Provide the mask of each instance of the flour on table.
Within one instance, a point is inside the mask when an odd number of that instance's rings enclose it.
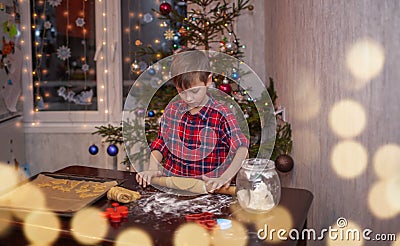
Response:
[[[172,219],[178,219],[183,217],[187,214],[207,212],[211,212],[215,215],[222,215],[224,210],[229,208],[229,206],[234,200],[231,196],[219,194],[211,194],[199,196],[194,198],[182,197],[178,197],[172,194],[156,192],[152,192],[148,194],[142,194],[142,198],[140,199],[129,208],[133,215],[138,214],[145,214],[148,219],[154,221],[154,219],[161,221],[169,221]],[[142,218],[135,222],[145,222]]]

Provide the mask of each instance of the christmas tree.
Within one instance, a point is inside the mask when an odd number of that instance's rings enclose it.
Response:
[[[188,0],[184,2],[179,1],[178,8],[173,8],[168,2],[163,2],[155,12],[159,14],[161,20],[168,24],[163,36],[167,40],[172,41],[167,49],[163,47],[158,49],[151,46],[138,45],[133,52],[135,59],[131,66],[132,72],[137,76],[142,72],[136,61],[144,60],[149,64],[153,64],[163,58],[173,54],[175,50],[189,46],[197,49],[218,51],[239,59],[243,57],[243,49],[246,45],[242,45],[234,30],[234,24],[238,16],[244,11],[251,11],[254,7],[249,4],[249,0],[238,0],[232,3],[216,0]],[[216,69],[225,72],[213,76],[214,86],[231,97],[237,102],[243,112],[250,130],[250,157],[256,157],[260,149],[261,131],[260,116],[254,101],[241,86],[233,81],[240,81],[241,77],[245,75],[246,71],[242,71],[239,65],[235,66],[229,66],[219,58],[219,62],[213,65],[221,67]],[[140,112],[146,115],[145,129],[147,142],[151,142],[156,138],[159,125],[159,120],[165,107],[178,94],[171,83],[166,83],[158,89],[149,104],[146,111]],[[122,126],[99,126],[94,134],[98,134],[105,138],[105,142],[112,144],[122,144],[125,136],[129,136],[128,144],[137,141],[142,137],[132,125],[141,122],[123,122],[125,134],[122,133]],[[274,146],[266,146],[273,151],[270,159],[274,160],[280,155],[290,153],[292,144],[290,124],[283,121],[281,117],[277,114],[277,132]],[[274,106],[277,98],[272,78],[269,83],[268,92]],[[148,158],[140,151],[133,154],[126,153],[132,159]],[[145,70],[150,74],[155,74],[159,69],[154,65]],[[129,167],[129,159],[125,158],[124,163]],[[224,70],[227,66],[229,70]]]

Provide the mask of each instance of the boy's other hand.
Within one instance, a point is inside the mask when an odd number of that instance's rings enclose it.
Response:
[[[136,174],[136,181],[140,184],[138,185],[143,185],[144,189],[148,184],[149,186],[152,178],[153,177],[161,176],[161,171],[155,170],[149,170],[147,171],[143,171],[139,173]]]
[[[209,193],[213,193],[214,191],[219,189],[224,186],[226,189],[229,188],[231,181],[231,179],[227,179],[222,177],[216,178],[210,178],[204,175],[202,175],[202,179],[204,180],[206,184],[206,188]]]

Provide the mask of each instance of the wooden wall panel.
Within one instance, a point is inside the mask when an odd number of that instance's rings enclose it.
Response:
[[[326,0],[266,0],[265,5],[265,35],[266,75],[275,78],[280,103],[286,107],[288,121],[292,123],[294,143],[293,156],[295,160],[295,168],[293,173],[281,177],[285,186],[303,187],[312,191],[315,197],[309,217],[309,227],[319,229],[335,224],[338,217],[344,217],[362,228],[371,228],[375,232],[400,233],[400,211],[389,214],[389,204],[384,203],[386,192],[378,192],[378,198],[374,197],[376,185],[389,180],[396,172],[400,174],[400,158],[396,150],[400,150],[400,113],[398,109],[400,88],[400,27],[400,2],[396,0],[377,1],[373,0],[330,1]],[[351,101],[344,104],[333,125],[328,121],[337,104]],[[356,54],[353,66],[362,72],[351,71],[347,63],[351,54]],[[342,143],[345,151],[336,156],[335,151]],[[365,127],[360,127],[360,122],[365,115]],[[333,156],[340,158],[341,162],[332,160]],[[372,210],[369,204],[369,199],[373,201]],[[366,78],[374,69],[378,71]],[[315,242],[310,245],[320,245],[320,242]],[[383,63],[379,62],[383,55]],[[339,132],[334,130],[340,126]],[[377,243],[369,242],[371,246]]]

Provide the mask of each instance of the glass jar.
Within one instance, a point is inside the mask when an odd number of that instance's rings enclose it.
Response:
[[[243,160],[243,164],[236,177],[236,196],[241,207],[247,211],[252,212],[267,212],[276,206],[277,206],[280,200],[281,192],[281,186],[279,177],[275,169],[275,164],[272,160],[256,158]]]

